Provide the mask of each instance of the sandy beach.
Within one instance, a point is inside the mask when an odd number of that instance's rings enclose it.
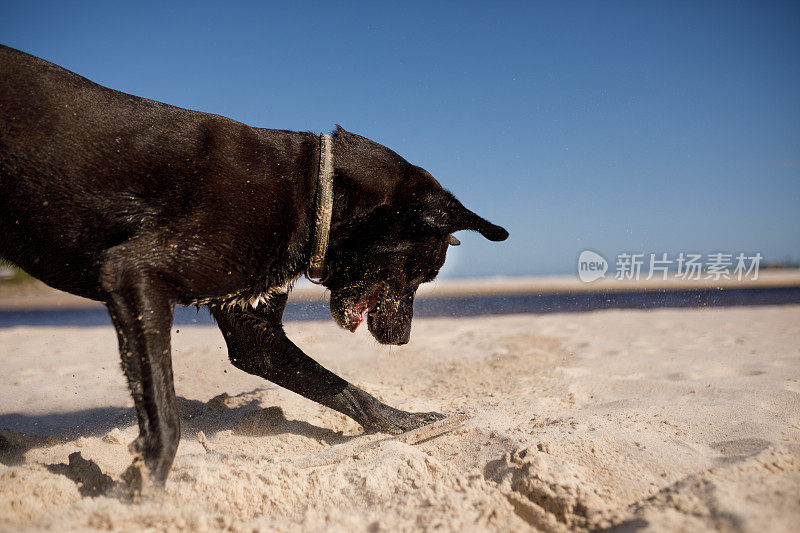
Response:
[[[800,521],[800,306],[689,310],[609,311],[576,314],[416,320],[410,345],[392,348],[378,346],[365,330],[354,335],[338,330],[331,321],[287,324],[290,337],[321,362],[392,405],[406,409],[468,414],[467,422],[451,433],[413,445],[382,435],[366,435],[348,418],[230,367],[220,333],[213,327],[179,328],[173,331],[174,368],[183,426],[182,443],[165,491],[132,504],[114,495],[114,485],[131,460],[126,445],[138,434],[110,328],[9,328],[0,330],[0,422],[2,450],[0,472],[0,530],[229,531],[406,531],[425,529],[451,531],[554,531],[607,529],[661,531],[791,531]]]
[[[800,533],[800,45],[800,2],[295,2],[37,2],[10,0],[0,2],[0,533],[530,533]],[[302,396],[237,368],[228,360],[228,342],[236,365],[273,378]],[[370,429],[306,396],[350,413]]]

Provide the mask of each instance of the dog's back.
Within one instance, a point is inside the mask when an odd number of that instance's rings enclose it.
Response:
[[[106,134],[110,128],[102,122],[112,119],[111,110],[119,110],[122,98],[113,92],[48,62],[0,45],[0,141],[0,256],[17,264],[41,279],[74,289],[86,296],[95,296],[90,283],[81,283],[81,278],[96,277],[96,273],[87,276],[86,270],[93,263],[92,256],[123,238],[141,218],[144,206],[131,194],[127,203],[127,212],[113,208],[127,193],[112,176],[113,168],[123,168],[124,146],[114,147],[115,139]],[[126,231],[125,216],[130,217],[130,227]]]
[[[142,232],[165,226],[187,216],[198,216],[198,205],[209,205],[209,197],[231,188],[229,182],[223,188],[213,180],[236,178],[237,172],[221,154],[241,148],[237,144],[260,142],[255,129],[223,117],[183,109],[108,89],[51,63],[0,44],[0,232],[0,257],[16,264],[53,286],[98,300],[97,266],[104,251]]]

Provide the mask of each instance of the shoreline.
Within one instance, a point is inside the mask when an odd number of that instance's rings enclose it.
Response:
[[[581,282],[575,275],[513,277],[469,278],[455,278],[439,280],[420,286],[416,299],[437,299],[460,297],[537,295],[603,293],[616,293],[700,290],[717,289],[721,290],[730,289],[783,288],[800,287],[800,269],[777,269],[760,272],[757,280],[722,279],[718,280],[684,280],[677,278],[642,280],[626,280],[604,279],[589,283]],[[0,287],[0,310],[84,309],[103,307],[102,303],[90,300],[54,289],[37,280],[20,286]],[[311,303],[328,300],[328,291],[301,278],[290,293],[290,301]]]

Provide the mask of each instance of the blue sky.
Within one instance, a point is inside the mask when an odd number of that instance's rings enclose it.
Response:
[[[0,0],[0,41],[56,63],[109,87],[179,106],[221,114],[254,126],[322,132],[339,125],[391,147],[410,161],[426,168],[473,210],[511,230],[511,239],[499,244],[484,242],[480,236],[459,234],[464,246],[452,250],[444,273],[449,276],[515,275],[573,273],[579,251],[589,248],[611,258],[619,252],[761,252],[768,260],[800,257],[800,4],[769,2],[444,2],[206,3],[14,2]]]

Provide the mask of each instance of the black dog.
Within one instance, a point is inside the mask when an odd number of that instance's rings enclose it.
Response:
[[[106,303],[117,331],[123,367],[135,404],[141,434],[132,445],[135,460],[126,477],[136,487],[146,476],[163,485],[171,466],[180,436],[170,357],[170,333],[173,305],[208,305],[223,333],[233,365],[354,418],[367,430],[402,432],[440,418],[437,413],[408,413],[388,406],[317,364],[286,338],[282,326],[282,315],[291,283],[307,268],[320,242],[324,256],[324,284],[330,291],[331,316],[343,327],[354,330],[367,314],[369,331],[382,344],[405,344],[409,339],[414,293],[420,284],[433,279],[444,262],[452,231],[475,229],[491,240],[504,240],[509,234],[466,209],[425,170],[410,164],[388,148],[339,128],[332,136],[333,186],[332,220],[327,230],[320,164],[331,161],[315,134],[254,128],[220,116],[190,111],[108,89],[50,63],[0,45],[0,256],[57,289]]]

